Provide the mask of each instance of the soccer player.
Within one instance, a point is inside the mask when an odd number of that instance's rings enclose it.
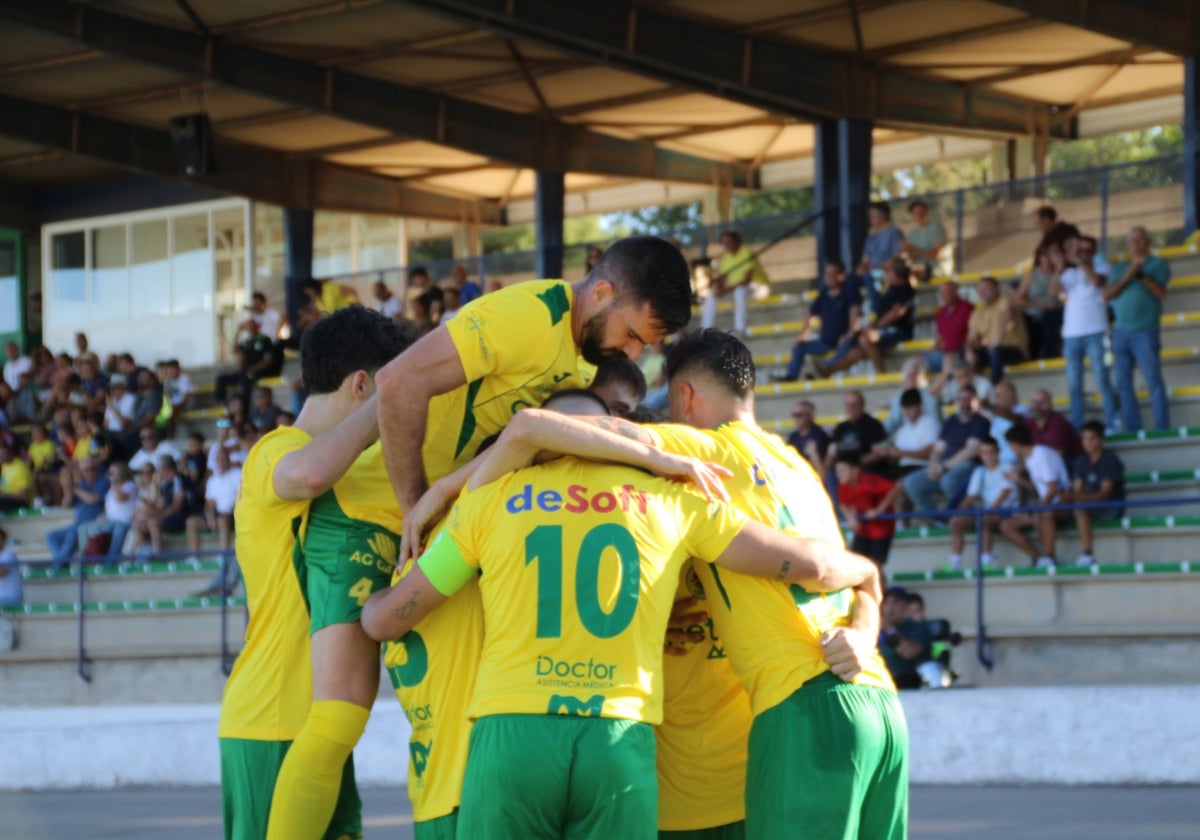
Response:
[[[473,838],[656,837],[657,796],[652,725],[661,719],[662,642],[682,565],[693,555],[731,570],[802,584],[814,593],[863,586],[878,600],[878,576],[872,563],[824,541],[802,541],[752,521],[729,505],[711,504],[692,490],[628,467],[589,463],[568,457],[510,474],[464,495],[450,512],[443,530],[410,571],[394,588],[371,597],[363,611],[363,624],[371,637],[385,640],[406,632],[477,575],[486,628],[482,660],[468,714],[475,719],[458,823],[459,835]],[[471,484],[488,476],[486,460]]]
[[[308,629],[311,621],[303,584],[292,561],[298,535],[302,532],[311,500],[327,492],[378,434],[372,373],[394,356],[399,331],[387,318],[355,305],[327,316],[307,329],[301,344],[301,367],[310,395],[294,426],[282,427],[264,436],[251,450],[244,463],[241,496],[235,508],[237,531],[235,547],[245,581],[250,616],[243,650],[226,685],[219,723],[225,837],[229,840],[261,840],[266,836],[268,817],[278,770],[309,716],[313,698]],[[324,833],[330,837],[361,836],[360,806],[352,779],[352,764],[347,761],[341,800]]]

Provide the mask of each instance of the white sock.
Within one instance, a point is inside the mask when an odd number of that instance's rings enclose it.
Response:
[[[992,564],[994,559],[992,554],[986,552],[982,554],[980,558],[982,565],[987,566]]]
[[[960,570],[962,566],[962,556],[958,553],[951,553],[949,557],[949,565],[955,570]]]

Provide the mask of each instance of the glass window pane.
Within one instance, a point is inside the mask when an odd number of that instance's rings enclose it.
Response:
[[[353,269],[351,255],[351,214],[325,212],[317,211],[314,218],[313,276],[320,278],[350,273]]]
[[[359,227],[359,250],[358,271],[368,271],[395,267],[401,264],[399,249],[399,226],[400,220],[382,216],[364,215],[355,217]]]
[[[126,244],[127,229],[125,225],[105,227],[92,230],[92,278],[90,320],[94,321],[109,320],[123,320],[129,318],[129,283]]]
[[[49,284],[50,288],[47,319],[50,324],[72,324],[87,321],[87,291],[85,257],[85,236],[83,231],[52,235],[50,242],[51,251]]]
[[[213,212],[215,307],[218,312],[231,312],[239,309],[247,303],[245,270],[246,248],[246,236],[244,210],[240,207]]]
[[[173,239],[171,261],[172,310],[174,314],[196,313],[210,310],[212,303],[212,259],[209,247],[208,213],[177,217],[172,220]]]
[[[167,223],[164,219],[132,224],[131,230],[131,313],[133,317],[154,316],[169,316],[171,309],[171,289]]]

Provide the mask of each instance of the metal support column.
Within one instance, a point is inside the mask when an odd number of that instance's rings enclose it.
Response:
[[[313,209],[291,208],[284,208],[283,214],[284,228],[284,249],[286,280],[286,314],[294,337],[299,312],[304,306],[306,302],[303,291],[303,284],[312,278],[313,241],[314,233],[314,213]]]
[[[1184,105],[1183,114],[1184,148],[1183,173],[1184,185],[1184,231],[1189,235],[1200,227],[1200,103],[1197,98],[1200,93],[1198,86],[1200,69],[1197,56],[1184,58]]]
[[[827,258],[841,259],[841,253],[838,205],[840,201],[838,179],[838,121],[826,119],[814,124],[815,145],[814,150],[814,211],[822,214],[816,226],[818,277],[818,284],[823,283],[824,271]]]
[[[535,221],[537,260],[537,278],[561,278],[563,270],[563,231],[565,188],[564,172],[538,170],[536,174]]]
[[[843,119],[838,122],[837,130],[838,148],[839,220],[841,239],[841,252],[848,267],[852,268],[861,256],[867,233],[871,183],[872,121],[860,119]]]

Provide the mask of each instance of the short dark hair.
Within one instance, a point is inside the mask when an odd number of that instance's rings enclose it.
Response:
[[[623,354],[608,356],[597,368],[597,373],[590,387],[595,388],[612,381],[624,382],[631,386],[637,396],[637,402],[641,402],[646,397],[647,385],[644,374],[639,366]]]
[[[918,206],[925,207],[927,210],[929,206],[925,200],[919,198],[911,200],[908,205],[908,209],[910,213],[916,207]]]
[[[256,301],[260,301],[265,304],[267,301],[266,295],[260,291],[256,291],[252,293],[252,299]]]
[[[604,279],[613,284],[618,302],[648,304],[654,316],[668,333],[674,333],[686,326],[691,317],[692,290],[688,265],[678,248],[665,239],[652,236],[633,236],[618,240],[607,249],[588,275],[587,283]]]
[[[860,457],[857,453],[851,452],[840,452],[835,459],[835,464],[842,463],[856,468],[860,467],[861,461]]]
[[[825,263],[826,267],[835,267],[839,272],[846,273],[846,267],[844,261],[839,258],[826,258]]]
[[[901,258],[894,258],[887,263],[888,267],[902,279],[908,280],[910,276],[910,268],[907,262]]]
[[[736,231],[731,229],[723,232],[721,236],[723,239],[727,237],[732,239],[739,245],[743,242],[741,235]]]
[[[357,303],[342,308],[315,322],[304,331],[301,341],[301,370],[307,394],[332,393],[338,389],[346,377],[359,370],[365,370],[372,374],[414,343],[414,329],[403,327],[380,313]]]
[[[997,440],[990,435],[985,435],[979,439],[979,446],[990,446],[999,449],[999,444]]]
[[[1014,443],[1023,446],[1031,446],[1033,443],[1032,435],[1029,429],[1023,424],[1018,423],[1010,427],[1005,433],[1004,437],[1010,444]]]
[[[195,440],[203,444],[205,441],[205,437],[202,433],[198,432],[191,432],[188,436],[188,440]]]
[[[1038,217],[1050,221],[1055,221],[1059,217],[1056,211],[1052,206],[1046,205],[1038,208],[1035,213]]]
[[[688,334],[670,347],[665,365],[668,382],[683,371],[693,369],[701,370],[718,382],[732,394],[742,399],[752,394],[755,384],[755,369],[752,355],[748,347],[736,337],[715,328],[709,328]]]
[[[923,399],[920,390],[916,388],[909,388],[902,392],[900,396],[900,405],[905,408],[915,406],[919,406],[923,405]]]
[[[891,210],[890,206],[887,202],[879,201],[870,202],[869,208],[882,213],[886,219],[891,219]]]
[[[429,280],[428,270],[422,266],[418,266],[411,268],[408,272],[407,277],[409,281],[413,280],[416,276],[422,276]]]
[[[1105,438],[1106,430],[1105,425],[1103,422],[1096,420],[1092,420],[1084,423],[1081,429],[1081,432],[1091,432],[1099,436],[1102,440]]]
[[[551,408],[556,401],[568,399],[580,398],[592,401],[607,415],[611,413],[606,403],[600,397],[590,390],[579,388],[572,388],[558,391],[550,395],[541,405],[542,408]]]

